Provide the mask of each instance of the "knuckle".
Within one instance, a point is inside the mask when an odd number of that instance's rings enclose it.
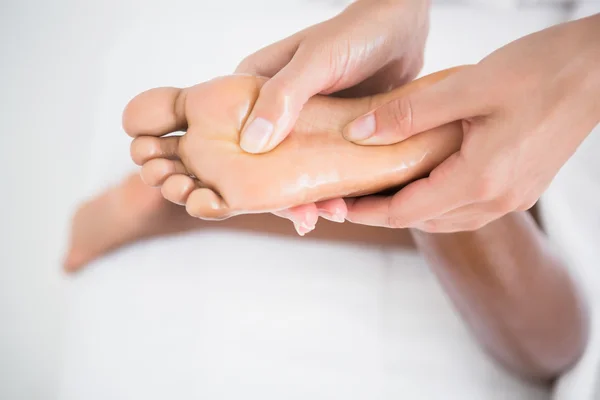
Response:
[[[346,78],[346,68],[343,64],[343,57],[337,55],[337,47],[333,47],[327,42],[323,43],[303,42],[298,49],[294,57],[294,61],[296,64],[296,69],[299,74],[310,74],[311,78],[313,82],[318,82],[318,86],[322,87],[321,94],[329,94],[333,93],[339,84]]]
[[[494,182],[498,182],[504,173],[504,169],[503,167],[505,163],[505,159],[497,159],[500,157],[492,155],[482,162],[480,161],[478,166],[479,174],[483,179]],[[472,148],[476,148],[477,144],[474,142],[469,143]]]
[[[486,225],[487,221],[483,219],[476,219],[478,220],[471,221],[463,225],[460,230],[468,232],[476,231],[480,229]]]
[[[527,199],[519,206],[517,208],[518,211],[526,211],[534,207],[536,204],[538,200],[537,198],[532,198],[534,199]]]
[[[387,224],[390,228],[394,229],[398,229],[405,228],[406,226],[406,220],[396,215],[389,215],[387,218]]]
[[[441,222],[436,220],[430,220],[428,221],[424,221],[417,225],[416,228],[424,232],[431,233],[438,233],[443,231],[443,227]]]
[[[340,37],[334,40],[335,45],[322,46],[323,59],[327,61],[329,72],[329,78],[335,81],[332,86],[340,86],[344,81],[352,72],[351,53],[352,55],[351,47],[351,43],[348,38]]]
[[[518,209],[523,202],[523,196],[519,194],[519,193],[515,191],[511,191],[508,196],[507,200],[506,200],[509,211],[514,211]]]
[[[510,191],[497,201],[499,211],[506,213],[507,212],[511,212],[517,209],[522,203],[521,199],[516,191]]]
[[[257,53],[254,53],[244,58],[238,65],[236,69],[236,72],[241,73],[253,73],[255,72],[257,63],[256,58]]]
[[[479,201],[487,201],[495,198],[500,193],[500,189],[494,180],[489,178],[482,178],[478,183],[473,185],[474,195],[475,199]]]
[[[402,97],[392,102],[385,108],[387,116],[396,136],[403,138],[408,137],[412,130],[412,105],[409,97]]]
[[[292,93],[289,82],[283,79],[274,78],[267,81],[264,85],[261,90],[261,95],[266,96],[278,102],[283,102],[288,95]]]

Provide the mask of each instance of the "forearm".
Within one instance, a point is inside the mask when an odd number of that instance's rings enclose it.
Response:
[[[595,112],[596,119],[596,123],[600,124],[600,12],[590,17],[584,19],[582,23],[585,25],[584,32],[589,35],[590,49],[588,72],[590,79],[589,85],[592,93],[591,98]]]
[[[431,0],[353,0],[350,6],[354,4],[371,4],[379,6],[404,6],[409,5],[413,6],[420,7],[425,10],[429,10],[431,4]]]
[[[562,97],[574,96],[580,98],[582,106],[585,110],[585,119],[591,118],[591,125],[600,123],[600,13],[594,15],[565,23],[568,29],[561,29],[557,26],[554,32],[555,40],[548,44],[553,48],[564,48],[569,49],[562,70],[556,74],[555,84],[563,88]]]
[[[587,315],[578,289],[561,263],[552,253],[548,242],[529,214],[521,212],[510,214],[476,231],[447,234],[430,234],[419,231],[412,231],[417,244],[460,313],[483,346],[498,360],[513,371],[531,378],[547,380],[557,376],[575,362],[583,352],[587,338]]]
[[[354,0],[346,9],[359,8],[366,9],[375,7],[398,16],[399,18],[406,17],[416,20],[428,22],[431,5],[431,0]]]

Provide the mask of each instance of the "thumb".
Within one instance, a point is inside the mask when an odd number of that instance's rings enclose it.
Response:
[[[344,128],[343,133],[346,139],[361,145],[385,145],[397,143],[421,132],[432,129],[451,122],[475,116],[480,110],[480,103],[478,96],[474,95],[475,85],[469,85],[469,68],[464,68],[434,83],[428,83],[427,80],[434,80],[439,73],[418,79],[398,90],[400,96],[395,98],[393,91],[389,95],[394,99],[351,122]]]
[[[289,63],[297,50],[302,38],[302,32],[300,32],[263,48],[243,59],[237,67],[235,71],[236,74],[247,74],[271,78]]]
[[[314,61],[317,57],[306,51],[301,46],[286,66],[285,66],[268,81],[262,87],[252,110],[241,132],[240,147],[248,153],[263,153],[271,150],[284,140],[293,127],[302,108],[309,98],[322,91],[328,83],[327,79],[330,73],[329,68],[321,63]]]

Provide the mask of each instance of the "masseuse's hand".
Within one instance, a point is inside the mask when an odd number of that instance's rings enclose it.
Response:
[[[512,211],[528,209],[536,202],[558,171],[586,137],[600,121],[600,14],[585,19],[556,26],[522,38],[496,51],[474,66],[468,67],[431,86],[388,104],[350,123],[344,130],[345,137],[359,144],[376,145],[396,143],[420,132],[457,120],[463,120],[464,137],[461,149],[431,172],[430,176],[410,184],[391,197],[369,197],[347,201],[349,220],[362,224],[392,227],[412,227],[431,232],[447,232],[476,229]]]
[[[428,0],[358,0],[334,18],[308,28],[258,51],[242,61],[236,72],[265,76],[271,78],[262,88],[256,103],[242,131],[240,145],[246,151],[252,153],[263,153],[271,150],[284,140],[294,125],[301,109],[308,99],[316,94],[332,94],[356,97],[385,92],[412,80],[420,71],[423,61],[423,52],[428,30]],[[298,207],[276,214],[295,221],[296,229],[302,234],[313,229],[317,219],[317,206],[322,217],[342,222],[346,211],[343,200],[337,199],[316,205],[312,204]]]

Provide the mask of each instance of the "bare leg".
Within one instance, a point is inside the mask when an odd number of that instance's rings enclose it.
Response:
[[[239,231],[249,231],[271,235],[286,236],[293,240],[300,240],[289,223],[283,219],[267,214],[244,215],[218,222],[206,221],[189,216],[185,209],[164,199],[159,189],[148,186],[142,180],[139,174],[134,174],[124,179],[120,184],[81,205],[74,215],[72,223],[70,245],[64,260],[64,269],[68,272],[75,272],[93,260],[109,252],[131,243],[148,238],[201,229],[225,229]],[[396,247],[415,248],[408,230],[396,231],[380,228],[346,224],[342,225],[328,221],[323,221],[318,230],[304,240],[323,240],[381,247]]]
[[[589,318],[585,299],[562,261],[556,254],[552,244],[545,236],[532,217],[525,212],[510,213],[476,231],[445,234],[433,234],[412,230],[417,246],[440,281],[451,300],[482,345],[501,363],[519,375],[549,382],[568,370],[582,355],[587,343]]]
[[[184,231],[195,228],[201,221],[191,218],[179,207],[165,200],[158,189],[146,186],[137,174],[127,178],[119,185],[110,189],[80,206],[73,217],[69,250],[64,260],[64,269],[69,272],[73,272],[94,259],[110,251],[137,240],[158,235]]]

